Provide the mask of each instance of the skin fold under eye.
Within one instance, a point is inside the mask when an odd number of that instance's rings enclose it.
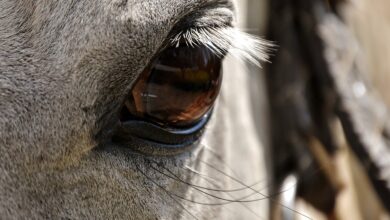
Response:
[[[177,47],[170,47],[161,52],[157,58],[142,73],[134,85],[126,101],[121,116],[121,120],[124,121],[134,118],[140,120],[148,121],[164,127],[181,128],[193,126],[198,122],[210,111],[219,92],[222,80],[222,58],[216,55],[205,46],[198,46],[192,47],[185,45],[181,45]]]

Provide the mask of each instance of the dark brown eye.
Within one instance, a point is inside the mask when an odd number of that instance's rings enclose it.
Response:
[[[177,47],[171,47],[164,50],[139,77],[131,91],[128,98],[125,103],[125,108],[121,116],[123,121],[133,117],[169,127],[187,127],[193,125],[201,119],[212,107],[220,89],[222,79],[221,64],[222,58],[218,57],[207,48],[200,46],[195,48],[184,45]]]

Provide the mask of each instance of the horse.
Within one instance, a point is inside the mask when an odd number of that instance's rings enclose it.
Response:
[[[259,135],[266,120],[259,115],[258,106],[251,103],[259,92],[253,74],[245,74],[245,64],[233,64],[234,57],[244,59],[256,65],[267,58],[266,51],[270,44],[240,31],[235,26],[235,7],[231,0],[148,0],[60,1],[0,0],[0,216],[6,219],[267,219],[269,203],[272,199],[268,193],[263,142]],[[222,78],[220,71],[222,59],[227,59]]]

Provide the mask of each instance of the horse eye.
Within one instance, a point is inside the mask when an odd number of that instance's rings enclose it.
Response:
[[[161,52],[157,58],[152,61],[151,65],[145,69],[135,83],[125,103],[125,107],[121,115],[121,120],[124,121],[134,118],[154,123],[164,127],[182,128],[194,125],[198,122],[209,112],[212,107],[221,87],[222,77],[221,67],[222,58],[216,55],[205,46],[190,47],[182,44],[181,46],[168,48]]]

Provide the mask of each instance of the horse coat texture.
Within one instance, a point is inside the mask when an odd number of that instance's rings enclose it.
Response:
[[[223,87],[212,117],[202,137],[192,150],[181,155],[165,157],[147,157],[133,151],[130,142],[127,147],[119,146],[110,141],[110,131],[118,122],[117,114],[123,101],[137,77],[169,37],[171,31],[179,21],[191,14],[190,23],[206,26],[231,26],[234,19],[233,6],[229,0],[108,0],[96,1],[0,0],[0,217],[6,219],[242,219],[257,219],[267,216],[267,191],[258,191],[268,186],[264,180],[265,171],[259,134],[259,106],[252,106],[251,101],[258,86],[252,75],[245,73],[243,66],[232,64],[226,66]],[[233,200],[260,200],[252,203],[237,202]]]

